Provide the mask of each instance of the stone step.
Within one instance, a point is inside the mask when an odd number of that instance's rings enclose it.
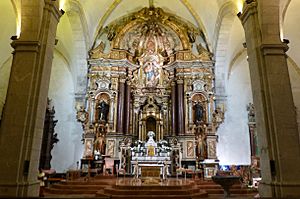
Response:
[[[198,188],[189,188],[191,189],[181,190],[176,190],[172,189],[168,190],[168,189],[163,190],[159,189],[147,189],[143,190],[143,189],[136,190],[134,191],[135,195],[188,195],[200,192]],[[118,189],[112,188],[105,188],[104,190],[104,194],[111,195],[131,195],[133,192],[133,190]]]
[[[230,189],[230,193],[235,194],[248,194],[255,193],[255,191],[247,189]],[[205,189],[208,194],[222,194],[224,193],[223,189]]]
[[[118,189],[135,190],[145,190],[152,189],[169,190],[183,190],[188,189],[192,187],[194,187],[194,185],[184,185],[180,186],[176,185],[178,186],[173,185],[165,186],[156,185],[150,186],[144,185],[138,186],[122,185],[116,185],[112,186],[113,188]]]
[[[77,185],[70,184],[72,185],[66,184],[54,184],[50,187],[56,189],[73,189],[80,190],[84,189],[95,190],[99,190],[104,188],[110,185],[79,185],[75,184]]]
[[[49,188],[45,188],[44,193],[54,194],[61,195],[78,194],[96,194],[97,190],[83,189],[61,189]]]
[[[74,185],[111,185],[116,184],[114,183],[116,182],[107,180],[89,181],[84,181],[80,180],[82,181],[67,181],[59,183],[59,184]]]
[[[195,194],[181,195],[176,195],[172,194],[168,195],[136,195],[138,194],[132,195],[106,195],[99,193],[96,194],[96,197],[108,197],[111,199],[132,199],[130,198],[139,199],[150,199],[157,198],[161,199],[164,198],[181,199],[195,199],[204,198],[208,197],[208,194],[206,192],[200,191],[200,192]]]

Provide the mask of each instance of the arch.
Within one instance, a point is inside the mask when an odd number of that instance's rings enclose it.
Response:
[[[279,23],[280,27],[280,33],[281,39],[282,41],[284,37],[283,32],[283,26],[286,13],[291,1],[292,0],[281,0],[280,3],[280,16],[279,14],[280,18],[279,21],[280,25]]]
[[[157,132],[156,126],[156,122],[157,122],[155,117],[153,116],[147,116],[146,119],[146,133],[150,131]]]
[[[103,26],[105,22],[116,7],[120,4],[122,0],[114,0],[112,4],[110,5],[105,13],[101,19],[98,24],[95,32],[93,38],[93,42],[94,44],[96,40],[98,35],[102,30]]]
[[[213,45],[214,53],[215,54],[217,49],[220,33],[221,28],[222,26],[222,22],[224,18],[225,17],[229,17],[233,20],[234,16],[235,18],[235,13],[237,13],[237,11],[236,7],[234,3],[230,1],[231,2],[224,3],[221,7],[218,14],[217,19],[217,20],[214,33],[214,41]]]
[[[189,1],[187,0],[180,0],[183,4],[188,10],[194,18],[197,23],[198,27],[203,33],[205,41],[205,42],[207,45],[208,50],[211,52],[213,51],[213,49],[211,45],[211,41],[210,43],[207,32],[203,23],[200,17],[197,13],[193,8]]]
[[[73,23],[71,23],[72,29],[77,31],[76,32],[80,33],[81,38],[84,38],[85,48],[88,49],[91,47],[91,40],[89,32],[88,25],[85,12],[81,4],[76,0],[69,0],[68,2],[69,7],[70,7],[68,12],[67,13],[68,16]],[[79,28],[78,29],[78,24],[81,27]]]
[[[16,16],[16,35],[19,37],[21,33],[21,1],[19,0],[11,0],[11,2],[13,6]]]
[[[246,48],[241,49],[237,54],[236,52],[236,54],[232,60],[231,61],[229,65],[228,71],[227,74],[227,80],[228,80],[231,74],[231,72],[233,69],[233,67],[235,63],[238,59],[239,58],[243,55],[245,54],[243,53],[247,53],[247,52]]]
[[[215,83],[216,87],[215,87],[217,99],[216,100],[217,106],[220,102],[224,104],[228,102],[226,102],[227,89],[226,87],[227,83],[226,74],[228,66],[227,62],[228,60],[228,56],[230,52],[228,45],[229,45],[230,37],[235,18],[238,16],[234,13],[238,11],[236,6],[232,1],[225,3],[221,7],[218,14],[218,18],[215,29],[215,53],[215,79]]]
[[[81,103],[84,103],[85,97],[84,99],[84,94],[86,90],[85,79],[87,71],[87,62],[86,62],[88,55],[88,49],[90,45],[90,39],[87,22],[86,16],[83,8],[81,4],[76,0],[70,0],[65,3],[66,12],[62,19],[61,18],[60,23],[64,22],[68,25],[62,27],[64,28],[58,30],[64,31],[65,29],[70,35],[71,39],[67,38],[62,35],[61,36],[64,40],[58,43],[57,48],[60,48],[60,51],[67,57],[70,64],[70,70],[73,72],[71,73],[73,78],[76,95],[77,95],[76,100]],[[61,45],[64,41],[65,41],[65,45]],[[64,47],[67,46],[68,48]]]

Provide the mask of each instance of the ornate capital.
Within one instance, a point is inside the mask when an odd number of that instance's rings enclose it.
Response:
[[[183,84],[184,82],[184,80],[182,79],[178,79],[177,82],[177,84]]]

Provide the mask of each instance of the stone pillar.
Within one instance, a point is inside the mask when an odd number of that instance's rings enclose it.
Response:
[[[256,147],[257,149],[257,147],[255,139],[257,135],[255,133],[255,124],[248,123],[249,129],[250,145],[251,152],[251,156],[257,156]]]
[[[279,0],[261,0],[259,1],[252,1],[246,4],[244,8],[243,13],[238,15],[242,22],[245,32],[252,87],[258,137],[258,143],[260,150],[262,180],[259,186],[259,192],[261,197],[284,198],[292,197],[296,198],[300,196],[300,172],[299,168],[300,162],[300,150],[299,137],[296,120],[295,110],[292,95],[286,58],[287,45],[280,41],[279,28]]]
[[[178,109],[178,118],[177,122],[178,128],[178,135],[184,135],[185,133],[185,125],[184,114],[185,116],[184,107],[184,89],[183,80],[177,80],[177,94],[178,104],[177,108],[175,105],[175,110]]]
[[[119,89],[118,102],[117,109],[118,107],[117,114],[117,133],[122,134],[124,133],[124,108],[125,90],[125,79],[120,79],[119,84]]]
[[[130,82],[128,82],[126,83],[126,87],[125,91],[126,89],[125,100],[125,112],[124,117],[125,115],[124,120],[125,124],[124,125],[124,132],[126,135],[131,134],[130,129],[130,116],[131,110],[130,110],[131,94],[131,87]]]
[[[177,102],[176,98],[177,100],[176,93],[177,95],[176,88],[176,84],[177,83],[173,82],[171,84],[171,98],[172,108],[171,112],[172,126],[172,136],[176,136],[177,134]]]
[[[12,42],[12,47],[14,48],[11,72],[6,102],[1,123],[0,142],[1,159],[3,162],[0,166],[0,196],[13,197],[35,197],[39,195],[39,182],[37,178],[45,113],[48,93],[56,31],[57,26],[61,13],[58,9],[58,1],[44,0],[21,1],[22,17],[21,35],[19,39]]]

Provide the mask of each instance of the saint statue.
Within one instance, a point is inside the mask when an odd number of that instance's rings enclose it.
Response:
[[[101,121],[101,120],[103,121],[107,121],[107,117],[109,112],[109,106],[103,99],[99,104],[97,108],[98,110],[99,108],[98,120]]]
[[[99,134],[98,134],[96,139],[94,143],[95,152],[96,151],[100,153],[100,154],[104,154],[105,139],[103,135],[101,133]]]
[[[205,159],[206,151],[206,143],[205,141],[204,136],[205,135],[199,134],[197,138],[197,156],[201,159]]]
[[[197,122],[198,121],[202,121],[203,119],[203,107],[198,101],[197,105],[196,103],[194,107],[195,109],[195,121]]]

